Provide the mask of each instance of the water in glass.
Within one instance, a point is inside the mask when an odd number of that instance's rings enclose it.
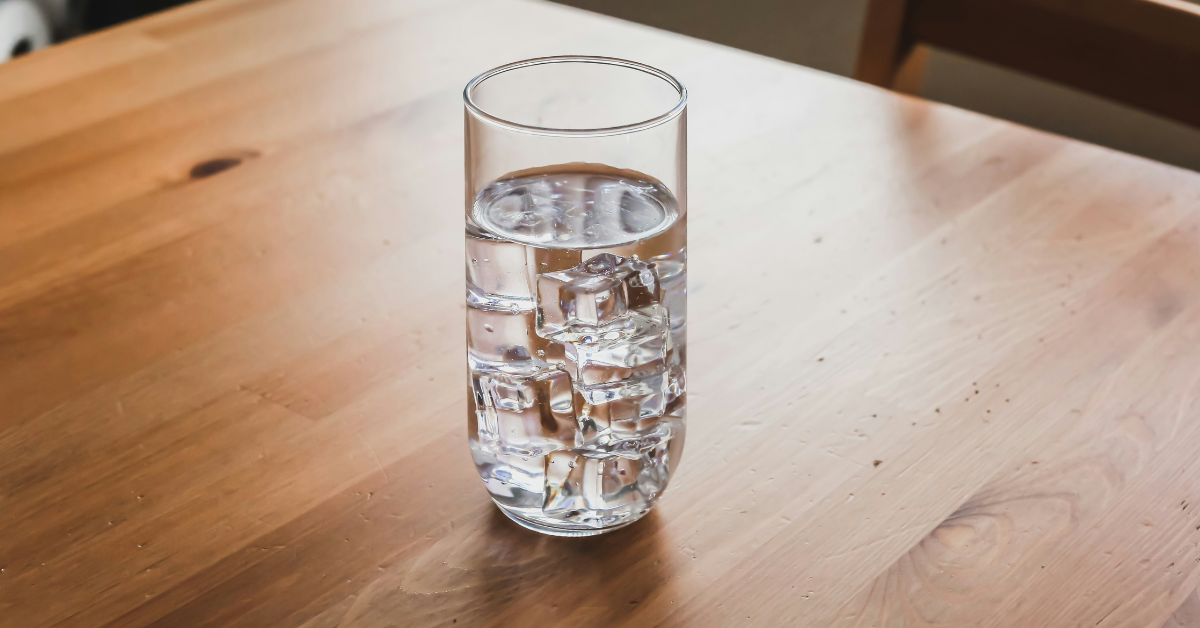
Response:
[[[640,173],[591,164],[571,164],[516,173],[487,185],[475,198],[466,236],[469,371],[470,377],[469,438],[474,461],[493,499],[517,521],[567,534],[623,525],[643,516],[664,491],[682,450],[685,426],[686,308],[686,219],[667,187]]]

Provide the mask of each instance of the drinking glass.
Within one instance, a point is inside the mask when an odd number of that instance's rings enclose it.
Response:
[[[464,89],[466,137],[466,198],[465,231],[468,362],[469,372],[468,434],[474,463],[492,499],[506,515],[527,528],[557,536],[587,536],[619,528],[645,515],[661,497],[680,459],[685,438],[686,366],[686,89],[675,78],[653,67],[617,58],[563,56],[526,60],[495,68],[471,80]]]

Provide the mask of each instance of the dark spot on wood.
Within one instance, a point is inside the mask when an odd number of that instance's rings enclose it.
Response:
[[[239,157],[222,157],[198,163],[190,169],[189,176],[193,179],[200,179],[210,177],[235,167],[241,164],[243,160]]]
[[[825,358],[821,357],[816,361],[821,362],[823,362]]]
[[[1155,328],[1162,327],[1172,320],[1183,310],[1183,306],[1179,298],[1175,295],[1169,292],[1164,291],[1155,296],[1151,316],[1152,323]]]
[[[246,149],[225,151],[220,156],[195,164],[189,171],[190,178],[194,180],[210,177],[235,167],[246,161],[261,156],[258,151]]]
[[[873,466],[876,467],[880,466],[882,463],[882,461],[880,460],[874,460],[873,462]]]

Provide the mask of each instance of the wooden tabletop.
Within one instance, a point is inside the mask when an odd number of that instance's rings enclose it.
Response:
[[[554,5],[514,0],[207,0],[0,66],[0,627],[553,626],[1123,627],[1200,626],[1200,175],[771,60]],[[493,507],[470,461],[465,434],[461,87],[473,74],[511,60],[562,52],[633,57],[675,73],[691,90],[691,408],[687,448],[677,477],[653,515],[620,532],[587,539],[546,538],[516,527]]]

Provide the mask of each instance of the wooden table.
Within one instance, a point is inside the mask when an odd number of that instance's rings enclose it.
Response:
[[[208,0],[0,66],[0,626],[250,626],[722,626],[1121,627],[1200,626],[1200,362],[1200,176],[771,60],[554,5],[512,0]],[[567,52],[625,55],[672,71],[691,87],[691,411],[687,450],[676,481],[654,514],[619,533],[583,540],[544,538],[514,526],[492,506],[470,463],[464,431],[460,87],[475,73],[513,59]]]

